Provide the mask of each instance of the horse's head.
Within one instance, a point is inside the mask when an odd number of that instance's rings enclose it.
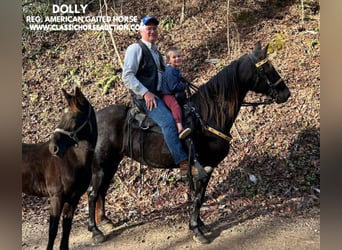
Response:
[[[251,90],[256,92],[265,94],[269,96],[274,99],[276,103],[282,103],[287,101],[290,96],[290,91],[286,85],[285,82],[278,73],[267,57],[268,43],[262,50],[260,41],[258,42],[255,47],[252,53],[245,57],[245,61],[243,64],[242,70],[250,72],[242,75],[249,76],[252,80],[254,84],[251,86]]]
[[[63,88],[62,91],[67,101],[67,106],[57,127],[51,137],[49,145],[49,149],[52,155],[58,157],[63,157],[67,152],[70,147],[77,147],[80,140],[88,140],[96,128],[96,123],[94,126],[94,114],[91,114],[94,112],[92,107],[79,88],[75,87],[75,94],[73,95],[68,94]]]

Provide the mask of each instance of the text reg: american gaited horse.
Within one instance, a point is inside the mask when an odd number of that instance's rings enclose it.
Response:
[[[204,85],[200,86],[196,92],[189,98],[190,107],[194,122],[192,128],[193,132],[191,136],[197,155],[198,162],[203,166],[210,166],[214,168],[227,156],[230,147],[229,138],[230,130],[239,112],[248,91],[253,91],[270,97],[277,103],[283,103],[287,101],[290,95],[288,87],[267,58],[267,51],[268,45],[262,49],[259,41],[251,54],[242,56],[223,69]],[[94,171],[91,185],[88,192],[89,198],[89,221],[88,228],[92,233],[93,240],[98,243],[105,239],[103,233],[97,228],[95,218],[95,202],[100,209],[96,214],[102,223],[113,223],[105,216],[105,197],[107,190],[120,162],[125,155],[152,167],[165,168],[176,168],[161,134],[150,132],[144,132],[144,142],[142,147],[139,141],[141,132],[131,129],[132,147],[127,149],[123,147],[126,130],[124,130],[128,107],[121,105],[112,105],[97,112],[99,135],[94,157]],[[208,230],[200,217],[200,209],[204,200],[206,190],[211,174],[210,172],[206,177],[194,180],[194,196],[189,225],[194,234],[194,239],[202,243],[210,243],[205,234]]]
[[[75,87],[75,95],[70,95],[63,88],[62,90],[68,104],[57,127],[54,132],[49,141],[35,144],[22,144],[22,192],[31,195],[50,198],[50,210],[49,233],[47,249],[52,250],[57,233],[61,213],[63,216],[62,227],[63,231],[60,245],[60,249],[68,249],[68,245],[74,212],[78,204],[80,198],[86,191],[90,183],[92,172],[92,162],[97,139],[97,127],[94,109],[79,89]]]

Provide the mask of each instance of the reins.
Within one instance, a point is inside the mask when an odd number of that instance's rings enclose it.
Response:
[[[257,102],[244,102],[243,101],[242,106],[253,106],[251,107],[255,108],[260,105],[268,105],[274,103],[274,100],[272,99],[266,99],[265,101]]]
[[[270,98],[271,99],[266,99],[265,101],[257,102],[244,102],[243,101],[242,106],[253,106],[254,108],[260,105],[268,105],[274,103],[274,100]],[[199,87],[187,81],[186,82],[191,90],[196,91],[200,88]]]

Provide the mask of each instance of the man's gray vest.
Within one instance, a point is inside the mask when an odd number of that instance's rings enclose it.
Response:
[[[151,92],[156,95],[160,95],[159,94],[157,90],[158,78],[158,70],[157,66],[149,49],[142,41],[139,41],[138,43],[142,49],[142,56],[137,74],[136,75],[137,79]],[[158,51],[161,68],[162,71],[166,70],[165,69],[162,57],[160,53]],[[135,93],[131,92],[133,97],[136,98]]]

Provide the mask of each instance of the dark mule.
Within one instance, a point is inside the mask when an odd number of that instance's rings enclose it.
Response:
[[[287,101],[290,95],[288,87],[267,58],[267,45],[263,50],[258,42],[252,53],[241,57],[223,69],[207,83],[201,86],[190,98],[191,108],[193,116],[192,139],[201,165],[215,167],[227,156],[229,149],[229,133],[242,105],[248,91],[252,91],[269,96],[277,103],[282,103]],[[94,242],[104,241],[104,237],[101,231],[96,227],[95,214],[95,203],[98,198],[99,214],[99,220],[103,223],[112,223],[105,215],[104,201],[107,190],[120,162],[125,154],[152,167],[160,167],[165,168],[176,167],[164,142],[162,135],[150,132],[144,132],[143,157],[140,152],[140,131],[132,130],[132,148],[122,150],[126,131],[124,127],[128,108],[120,105],[113,105],[98,111],[97,116],[99,135],[94,160],[94,173],[91,186],[88,193],[89,197],[89,229],[92,233]],[[204,234],[207,230],[200,217],[200,209],[204,199],[205,193],[211,174],[206,177],[194,181],[194,190],[195,194],[190,218],[189,227],[194,233],[194,239],[203,243],[209,242]]]
[[[92,172],[92,162],[97,139],[97,127],[94,109],[78,88],[76,88],[74,96],[68,94],[63,88],[63,93],[67,101],[68,105],[63,114],[60,122],[49,141],[43,143],[33,144],[22,144],[22,192],[31,195],[49,197],[50,201],[50,210],[49,235],[47,249],[53,249],[53,245],[57,234],[60,217],[63,212],[63,220],[62,225],[63,229],[60,249],[68,249],[68,244],[74,212],[78,204],[80,198],[86,191],[90,183]]]

